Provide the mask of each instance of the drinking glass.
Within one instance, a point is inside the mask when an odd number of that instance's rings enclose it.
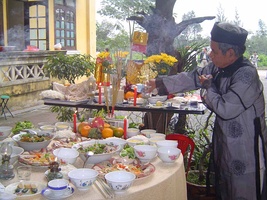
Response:
[[[148,86],[146,83],[141,91],[142,97],[144,100],[143,106],[147,106],[148,104],[148,98],[152,97],[151,96],[151,92],[149,92],[149,90],[151,86]]]
[[[31,167],[29,166],[19,166],[18,165],[17,170],[18,179],[22,181],[30,181],[31,175]]]

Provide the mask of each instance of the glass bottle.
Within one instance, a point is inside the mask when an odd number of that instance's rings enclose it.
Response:
[[[14,173],[14,169],[12,164],[10,164],[10,160],[12,152],[12,148],[10,144],[6,142],[3,142],[1,146],[0,153],[2,157],[2,164],[0,168],[0,179],[9,180],[9,179],[13,179],[15,175]]]

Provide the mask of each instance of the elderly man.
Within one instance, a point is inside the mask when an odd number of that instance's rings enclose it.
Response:
[[[217,199],[231,200],[238,199],[256,200],[263,199],[267,200],[266,191],[266,173],[265,175],[266,157],[267,133],[265,119],[265,105],[263,93],[263,86],[259,78],[256,68],[251,64],[249,60],[243,57],[246,48],[245,44],[248,32],[242,28],[228,23],[215,23],[211,33],[211,40],[210,45],[211,49],[210,58],[212,63],[203,68],[198,68],[188,73],[184,72],[169,77],[153,79],[149,81],[152,90],[157,87],[159,95],[188,91],[201,88],[203,101],[211,111],[216,114],[213,137],[213,155],[215,174],[215,182]]]

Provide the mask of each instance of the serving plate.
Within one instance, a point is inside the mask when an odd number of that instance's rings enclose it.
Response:
[[[149,107],[154,108],[166,108],[168,106],[164,104],[160,106],[158,106],[155,104],[150,104]]]
[[[39,182],[31,181],[22,181],[24,182],[19,182],[13,183],[7,186],[5,190],[5,192],[12,194],[16,194],[17,196],[17,198],[21,198],[32,197],[37,195],[40,194],[43,189],[47,186]],[[26,187],[26,185],[30,185],[34,184],[36,186],[37,190],[37,192],[35,193],[31,193],[31,191],[29,190],[25,193],[20,192],[16,193],[16,190],[19,184],[23,183],[23,187]]]
[[[104,178],[105,174],[106,174],[109,172],[115,171],[122,170],[128,171],[133,173],[136,175],[136,179],[139,180],[139,179],[148,177],[154,173],[155,171],[155,167],[154,165],[150,163],[142,167],[138,161],[130,163],[125,164],[121,162],[123,160],[116,158],[118,159],[113,158],[113,159],[96,164],[91,168],[94,169],[98,171],[101,178]]]
[[[25,165],[36,166],[45,167],[49,166],[49,164],[50,162],[55,160],[56,157],[54,156],[52,152],[37,152],[33,154],[24,154],[20,155],[18,159],[20,163],[24,164]]]

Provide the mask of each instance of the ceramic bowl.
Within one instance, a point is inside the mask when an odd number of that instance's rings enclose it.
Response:
[[[47,131],[54,132],[56,128],[55,125],[42,125],[44,126],[40,126],[40,129],[43,131]]]
[[[130,138],[139,134],[140,133],[139,129],[135,128],[128,128],[127,131],[127,138]]]
[[[98,175],[98,173],[96,170],[87,168],[79,168],[81,169],[77,169],[71,170],[68,174],[68,176],[70,180],[75,186],[78,190],[88,190],[93,183],[94,183]]]
[[[94,164],[109,160],[115,154],[120,151],[120,147],[117,145],[115,145],[113,150],[110,152],[109,153],[95,154],[89,157],[89,158],[86,163],[89,164]],[[80,152],[80,157],[84,162],[86,159],[86,153],[81,153],[79,150],[80,147],[84,147],[84,148],[95,145],[96,143],[103,144],[110,144],[105,140],[91,140],[89,141],[85,141],[80,143],[74,144],[72,148],[74,148]]]
[[[26,134],[25,132],[22,132],[13,136],[12,139],[21,147],[26,151],[41,150],[39,149],[45,148],[49,145],[52,140],[54,136],[51,133],[47,132],[40,131],[38,134],[38,135],[43,136],[47,136],[47,139],[43,141],[39,142],[29,142],[21,141],[22,136]]]
[[[158,156],[163,162],[168,163],[174,163],[177,159],[179,156],[181,152],[181,150],[175,147],[161,147],[157,149]]]
[[[161,147],[176,147],[176,149],[178,145],[178,141],[172,140],[164,140],[160,141],[157,141],[156,144],[158,148]]]
[[[160,138],[165,139],[166,137],[166,135],[162,133],[151,133],[150,136],[150,138]]]
[[[105,139],[108,144],[119,145],[121,151],[122,148],[123,150],[124,145],[127,144],[127,141],[121,138],[113,137],[109,137],[111,138],[107,138]]]
[[[166,95],[164,96],[153,96],[149,98],[148,99],[149,103],[152,104],[156,104],[158,100],[159,101],[163,102],[167,100],[167,96]]]
[[[135,145],[134,147],[134,151],[137,158],[139,158],[139,160],[143,163],[147,163],[151,161],[156,155],[157,151],[157,147],[149,145]]]
[[[165,140],[164,138],[160,137],[151,137],[153,138],[149,138],[149,144],[157,147],[156,142],[160,141]]]
[[[56,130],[68,130],[70,128],[70,124],[67,122],[59,122],[55,123],[55,126]]]
[[[0,126],[0,140],[4,140],[6,138],[11,134],[12,128],[11,126]]]
[[[145,144],[143,139],[135,138],[130,138],[126,140],[128,144],[132,147],[134,147],[136,145],[140,145]]]
[[[128,190],[131,186],[136,177],[136,175],[130,172],[124,171],[112,171],[114,172],[110,172],[105,175],[105,180],[106,178],[107,183],[112,190],[117,194],[123,193]]]
[[[79,153],[76,149],[72,148],[58,148],[54,150],[53,149],[53,153],[61,162],[68,164],[74,164],[76,161],[79,155]]]
[[[148,138],[150,138],[150,134],[155,133],[156,133],[156,130],[152,129],[143,129],[142,131],[141,129],[141,134],[142,134]]]

